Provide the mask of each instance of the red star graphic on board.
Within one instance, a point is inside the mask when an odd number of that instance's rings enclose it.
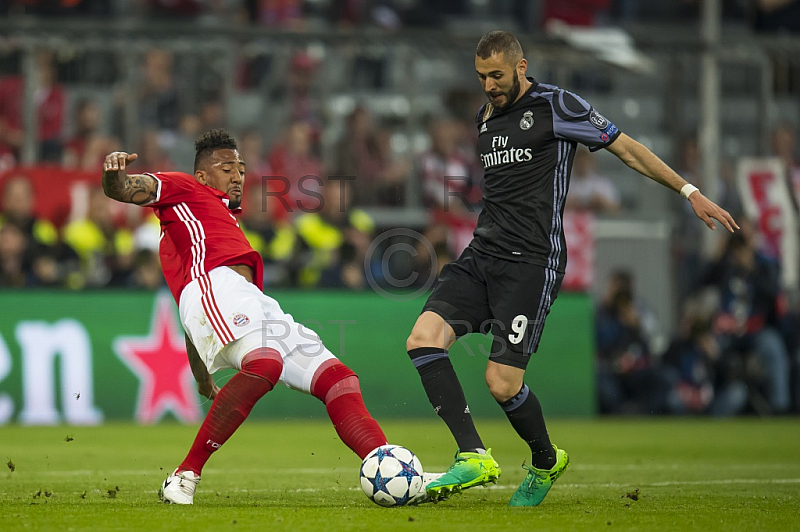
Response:
[[[133,372],[140,380],[140,384],[135,416],[138,421],[145,423],[155,423],[169,411],[173,412],[180,421],[187,422],[195,422],[200,419],[202,413],[186,352],[183,333],[177,322],[169,295],[159,294],[155,302],[149,335],[141,337],[118,337],[114,343],[114,349],[118,356]]]

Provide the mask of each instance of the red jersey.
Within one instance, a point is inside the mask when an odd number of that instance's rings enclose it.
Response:
[[[263,291],[263,265],[261,257],[250,245],[240,228],[234,213],[240,212],[240,209],[231,210],[228,205],[229,199],[225,193],[196,181],[192,176],[179,172],[146,173],[156,179],[158,184],[156,200],[146,206],[152,207],[161,224],[160,248],[159,252],[163,273],[174,298],[178,303],[183,288],[191,281],[206,274],[217,267],[244,264],[252,267],[254,284]]]

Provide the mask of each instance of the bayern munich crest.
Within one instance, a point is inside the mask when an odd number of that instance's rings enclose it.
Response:
[[[242,327],[247,325],[250,321],[248,316],[240,313],[233,316],[233,324],[238,327]]]
[[[522,119],[520,121],[519,125],[522,130],[527,130],[532,127],[534,123],[533,112],[531,111],[526,111],[523,115]]]

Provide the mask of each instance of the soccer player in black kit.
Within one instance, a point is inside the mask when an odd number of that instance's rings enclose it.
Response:
[[[568,453],[551,444],[538,398],[522,381],[531,354],[536,352],[550,307],[558,294],[566,266],[566,249],[562,218],[576,146],[580,142],[593,151],[606,148],[634,170],[686,197],[698,217],[715,230],[715,219],[731,232],[739,228],[731,216],[689,184],[648,149],[625,134],[577,95],[526,76],[527,64],[518,40],[508,32],[494,31],[483,36],[476,49],[475,66],[480,83],[489,100],[476,115],[479,151],[485,172],[482,211],[470,245],[457,260],[445,265],[408,339],[406,348],[419,374],[431,404],[453,434],[459,449],[454,463],[443,476],[427,485],[427,494],[434,502],[471,487],[495,481],[502,472],[475,429],[462,389],[447,354],[455,339],[470,332],[492,333],[494,338],[485,376],[490,391],[519,435],[530,445],[532,457],[527,476],[510,500],[510,506],[538,506],[569,463]]]

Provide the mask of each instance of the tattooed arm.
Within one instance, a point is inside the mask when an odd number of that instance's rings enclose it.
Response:
[[[105,194],[109,197],[117,201],[139,205],[144,205],[156,200],[158,183],[155,178],[147,175],[137,174],[130,175],[125,172],[126,165],[131,163],[139,156],[135,154],[129,154],[125,152],[113,152],[106,156],[103,167],[102,184]]]

